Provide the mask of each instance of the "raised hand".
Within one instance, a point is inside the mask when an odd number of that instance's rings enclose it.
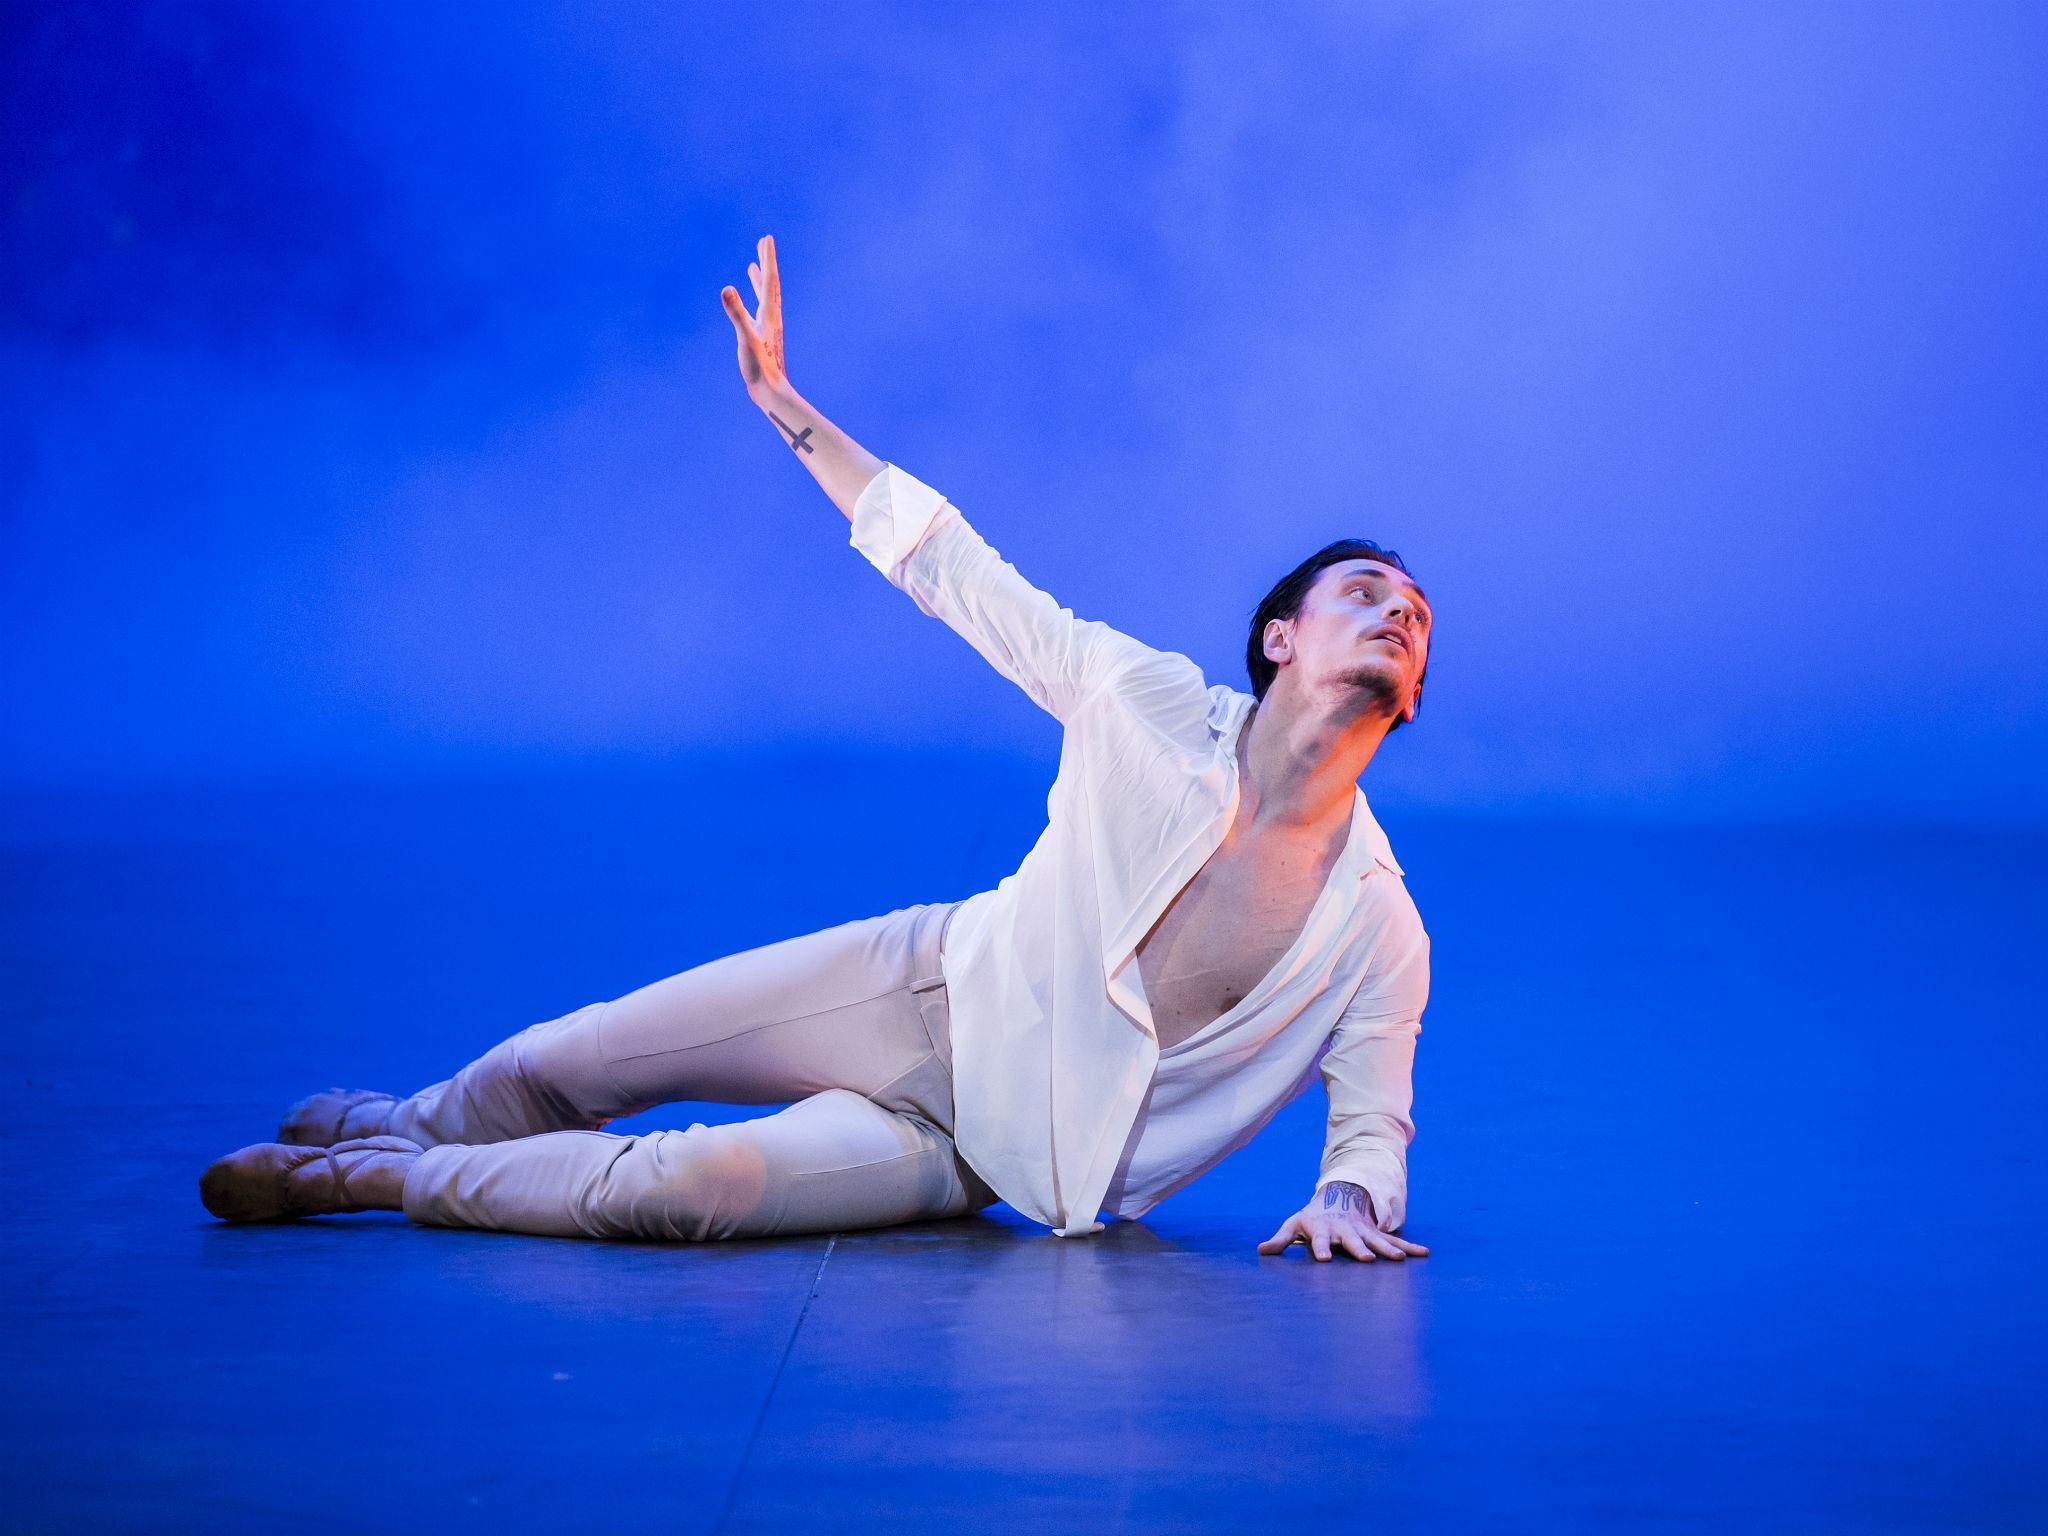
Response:
[[[750,397],[758,399],[765,392],[786,388],[780,282],[773,237],[764,235],[757,244],[757,261],[748,263],[748,274],[757,302],[756,312],[750,316],[735,287],[728,285],[721,289],[720,300],[737,333],[739,366]]]
[[[1323,1187],[1319,1198],[1288,1219],[1272,1237],[1258,1245],[1259,1254],[1280,1254],[1297,1241],[1306,1244],[1317,1261],[1331,1260],[1334,1246],[1360,1260],[1369,1261],[1382,1257],[1404,1262],[1408,1256],[1427,1257],[1429,1249],[1381,1230],[1374,1218],[1369,1193],[1357,1184],[1335,1181]]]

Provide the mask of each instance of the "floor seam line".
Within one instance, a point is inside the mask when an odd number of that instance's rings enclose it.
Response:
[[[741,1482],[800,1331],[822,1283],[823,1274],[838,1240],[835,1233],[830,1239],[814,1276],[811,1287],[792,1329],[769,1385],[730,1483],[724,1505],[713,1529],[713,1536],[724,1530],[733,1510]]]

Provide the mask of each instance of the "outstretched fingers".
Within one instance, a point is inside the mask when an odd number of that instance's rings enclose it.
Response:
[[[1338,1249],[1363,1263],[1385,1258],[1399,1262],[1411,1257],[1427,1257],[1428,1248],[1366,1224],[1354,1222],[1316,1222],[1303,1213],[1290,1218],[1267,1240],[1257,1246],[1260,1254],[1281,1254],[1297,1240],[1305,1243],[1316,1260],[1327,1262]]]
[[[720,297],[722,305],[744,342],[754,335],[753,323],[737,290],[731,284],[721,288]]]
[[[739,368],[751,394],[765,384],[779,387],[786,382],[779,277],[772,236],[762,236],[757,245],[757,260],[747,265],[748,278],[757,302],[751,315],[735,286],[728,285],[720,289],[720,301],[737,334]]]
[[[772,236],[763,236],[759,242],[757,263],[750,269],[760,301],[757,313],[759,330],[771,346],[778,346],[782,328],[781,292],[778,266]]]
[[[1301,1218],[1297,1215],[1284,1222],[1272,1237],[1258,1245],[1257,1251],[1262,1254],[1281,1253],[1295,1241],[1296,1235],[1306,1231]]]

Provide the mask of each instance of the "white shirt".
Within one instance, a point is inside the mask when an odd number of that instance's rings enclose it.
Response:
[[[973,1170],[1018,1211],[1070,1237],[1100,1232],[1099,1209],[1134,1219],[1241,1146],[1321,1072],[1331,1110],[1317,1185],[1346,1180],[1367,1189],[1383,1230],[1404,1222],[1413,1053],[1427,996],[1429,941],[1385,835],[1358,791],[1348,840],[1294,945],[1238,1004],[1188,1040],[1160,1051],[1136,958],[1137,944],[1230,831],[1239,797],[1236,743],[1254,697],[1207,681],[1193,661],[1073,614],[1023,578],[932,488],[890,463],[864,488],[851,516],[850,543],[926,612],[947,624],[1066,728],[1046,828],[1013,875],[966,900],[953,918],[942,958],[952,1025],[957,1149]]]

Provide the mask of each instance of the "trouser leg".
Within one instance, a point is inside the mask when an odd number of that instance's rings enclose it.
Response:
[[[431,1148],[416,1160],[406,1182],[402,1208],[416,1222],[555,1236],[697,1241],[859,1229],[958,1216],[992,1202],[993,1196],[958,1158],[950,1137],[916,1116],[890,1111],[849,1090],[829,1089],[775,1114],[744,1122],[630,1136],[572,1130],[484,1146]]]
[[[404,1209],[420,1222],[570,1236],[725,1237],[862,1227],[961,1214],[995,1199],[953,1149],[949,1022],[937,947],[954,903],[908,908],[713,960],[617,999],[522,1033],[429,1095],[437,1121],[424,1112],[394,1123],[446,1131],[497,1130],[499,1135],[463,1144],[439,1133],[407,1177]],[[797,1102],[781,1113],[733,1125],[621,1138],[590,1124],[676,1098],[745,1103]],[[505,1126],[542,1126],[553,1115],[553,1127],[504,1133]]]
[[[556,1019],[537,1023],[503,1041],[451,1077],[419,1091],[395,1106],[386,1119],[385,1131],[423,1145],[492,1143],[573,1128],[593,1130],[637,1109],[608,1077],[597,1025],[608,1003],[594,1002]]]
[[[944,1002],[937,948],[956,902],[916,905],[713,959],[608,1002],[596,1002],[518,1032],[452,1076],[401,1101],[387,1117],[385,1130],[425,1145],[491,1143],[568,1129],[599,1130],[610,1121],[676,1099],[748,1104],[786,1103],[835,1086],[874,1095],[933,1054],[932,1015]],[[943,1128],[951,1132],[950,1070],[946,1105],[933,1107]]]

